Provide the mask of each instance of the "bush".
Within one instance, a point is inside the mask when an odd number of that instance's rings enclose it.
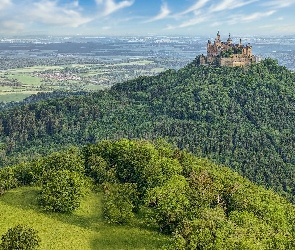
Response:
[[[0,192],[4,194],[5,191],[16,187],[19,185],[18,181],[15,177],[15,175],[12,167],[6,167],[4,168],[0,168]]]
[[[116,223],[121,224],[129,222],[134,216],[133,211],[137,206],[138,201],[137,190],[137,186],[133,183],[115,184],[107,183],[103,183],[104,197],[104,207],[103,209],[106,220],[110,223]]]
[[[39,199],[40,205],[47,211],[59,212],[66,213],[71,212],[80,206],[80,200],[83,195],[83,190],[85,183],[83,177],[78,173],[67,170],[59,170],[61,171],[52,172],[48,177],[44,183],[42,187],[41,193]]]
[[[9,229],[6,234],[2,235],[1,239],[2,241],[1,245],[1,249],[6,250],[19,250],[17,249],[25,250],[29,250],[37,248],[39,246],[40,240],[39,236],[37,235],[37,231],[32,228],[29,227],[24,225],[17,225],[16,227],[12,228]]]

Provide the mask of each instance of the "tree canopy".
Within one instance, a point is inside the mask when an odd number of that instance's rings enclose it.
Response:
[[[295,186],[294,179],[295,147],[295,74],[271,59],[266,59],[258,64],[254,64],[247,68],[239,67],[218,67],[196,66],[194,62],[177,71],[169,70],[153,77],[142,77],[115,85],[109,90],[96,92],[90,95],[47,100],[5,110],[0,113],[0,161],[3,166],[19,161],[29,159],[75,145],[98,142],[104,139],[135,138],[154,139],[163,137],[180,148],[189,150],[200,156],[209,158],[217,163],[226,165],[257,183],[276,190],[294,202]]]

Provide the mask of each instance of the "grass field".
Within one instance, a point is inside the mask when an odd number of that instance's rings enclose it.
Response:
[[[147,227],[142,220],[135,219],[132,225],[127,226],[111,225],[107,224],[103,219],[101,203],[101,195],[98,193],[91,192],[84,198],[80,208],[71,215],[50,213],[44,212],[38,206],[36,199],[38,193],[38,189],[34,187],[25,187],[12,190],[0,197],[0,235],[4,234],[8,229],[19,224],[25,224],[36,229],[41,239],[40,250],[86,250],[90,249],[101,250],[126,249],[130,250],[141,249],[158,249],[168,241],[168,237],[162,235]]]
[[[42,79],[38,77],[34,77],[30,75],[22,73],[20,74],[14,74],[16,73],[7,75],[7,78],[10,79],[16,79],[22,83],[26,85],[40,85]]]

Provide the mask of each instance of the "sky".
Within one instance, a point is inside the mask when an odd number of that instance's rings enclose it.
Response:
[[[109,35],[128,36],[174,35],[191,36],[214,36],[218,30],[222,33],[230,33],[238,35],[295,35],[295,0],[177,0],[81,0],[77,1],[69,0],[0,0],[0,36],[43,35],[62,35],[105,36]]]

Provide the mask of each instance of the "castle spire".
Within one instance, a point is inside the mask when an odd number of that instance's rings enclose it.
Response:
[[[216,41],[220,42],[220,35],[219,31],[218,31],[216,39]]]
[[[227,43],[230,44],[232,43],[232,41],[230,33],[229,32],[229,36],[227,40]]]

